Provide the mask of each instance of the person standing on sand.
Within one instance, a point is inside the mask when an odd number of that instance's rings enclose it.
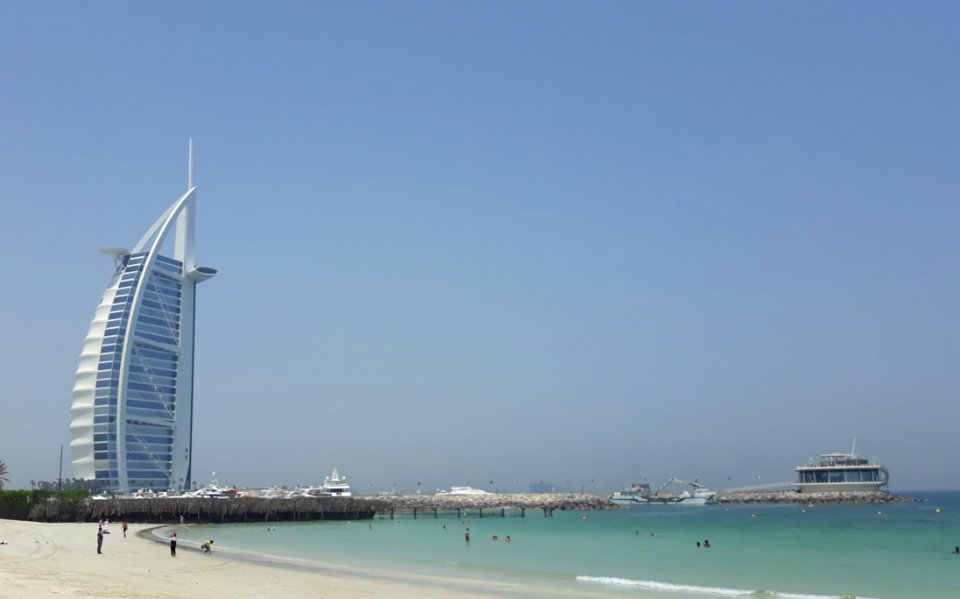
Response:
[[[172,532],[170,538],[170,553],[172,557],[176,557],[176,551],[177,539],[176,532]]]
[[[97,553],[102,554],[101,548],[102,550],[103,536],[103,532],[102,527],[98,526],[97,541]]]
[[[122,527],[123,537],[126,538],[126,534],[128,529],[128,523],[125,519],[122,523]]]

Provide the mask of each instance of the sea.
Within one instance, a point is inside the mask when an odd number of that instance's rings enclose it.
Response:
[[[330,566],[401,579],[411,575],[442,582],[475,581],[500,584],[516,596],[535,596],[552,589],[586,595],[659,599],[742,597],[798,599],[851,598],[892,599],[960,599],[960,554],[952,553],[960,543],[960,491],[903,493],[923,502],[862,505],[724,505],[708,506],[648,505],[609,511],[556,511],[551,518],[536,510],[527,510],[525,516],[491,514],[462,520],[455,516],[407,515],[346,522],[274,523],[184,526],[176,528],[181,541],[215,540],[215,550],[301,568],[310,566],[322,571]],[[471,542],[464,540],[467,527]]]

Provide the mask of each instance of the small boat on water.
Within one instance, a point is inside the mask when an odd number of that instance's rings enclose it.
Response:
[[[479,489],[475,489],[468,486],[453,486],[448,490],[438,490],[435,496],[459,496],[482,495],[492,495],[493,493]]]

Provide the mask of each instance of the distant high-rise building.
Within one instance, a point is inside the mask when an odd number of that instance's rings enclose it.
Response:
[[[195,291],[196,284],[214,276],[217,270],[197,265],[194,257],[195,189],[192,179],[192,146],[187,192],[171,205],[145,233],[132,251],[113,247],[100,250],[113,258],[116,268],[97,308],[81,352],[73,392],[70,429],[75,478],[102,481],[102,488],[125,494],[138,488],[157,490],[188,488],[191,484]],[[173,257],[159,254],[169,233],[173,233]]]

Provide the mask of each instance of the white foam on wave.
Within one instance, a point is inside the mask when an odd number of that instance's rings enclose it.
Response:
[[[873,598],[850,595],[832,596],[815,595],[807,594],[785,593],[774,593],[773,596],[779,599],[873,599]]]
[[[714,596],[735,597],[750,597],[754,592],[716,587],[703,587],[691,585],[685,585],[642,580],[636,580],[612,577],[577,576],[576,581],[639,588],[653,590],[673,592],[690,592]]]
[[[800,594],[794,593],[781,593],[766,591],[753,591],[715,587],[707,587],[659,582],[658,581],[636,580],[613,577],[599,577],[578,575],[575,580],[582,582],[621,586],[650,590],[669,592],[681,592],[692,593],[710,596],[733,597],[767,597],[773,599],[872,599],[867,597],[849,596]]]

